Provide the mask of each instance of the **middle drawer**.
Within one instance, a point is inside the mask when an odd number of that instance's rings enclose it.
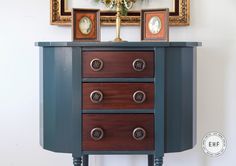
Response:
[[[83,83],[83,109],[85,110],[92,109],[96,110],[97,109],[153,109],[154,107],[154,84],[152,83]]]

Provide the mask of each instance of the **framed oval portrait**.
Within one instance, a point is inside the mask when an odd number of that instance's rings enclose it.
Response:
[[[144,41],[169,41],[169,10],[167,9],[151,9],[147,10],[142,10],[141,13],[141,40]]]
[[[72,32],[72,40],[75,41],[100,41],[100,10],[98,9],[73,9],[72,12],[73,21]]]

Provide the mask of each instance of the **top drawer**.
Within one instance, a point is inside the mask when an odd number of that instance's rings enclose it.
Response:
[[[152,51],[97,51],[85,51],[87,52],[83,52],[83,77],[87,77],[87,78],[91,77],[110,78],[108,77],[115,78],[150,78],[154,76],[154,52]]]

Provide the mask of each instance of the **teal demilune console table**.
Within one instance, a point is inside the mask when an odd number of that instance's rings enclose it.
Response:
[[[196,47],[201,45],[201,43],[195,42],[124,42],[120,43],[104,42],[78,43],[80,42],[40,42],[35,44],[40,47],[40,144],[44,149],[56,152],[71,153],[73,157],[73,162],[74,166],[88,166],[88,157],[92,154],[102,154],[106,155],[119,154],[137,154],[148,155],[148,166],[162,166],[164,153],[179,152],[193,148],[196,142]]]

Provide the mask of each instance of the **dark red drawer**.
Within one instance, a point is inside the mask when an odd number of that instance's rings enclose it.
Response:
[[[93,114],[83,114],[83,140],[82,147],[84,151],[147,151],[154,150],[154,115],[152,114]]]
[[[89,51],[87,52],[83,52],[83,77],[89,78],[90,77],[94,77],[107,78],[111,77],[126,78],[128,77],[133,78],[150,78],[154,76],[154,52],[152,51],[99,51],[93,52]]]
[[[99,110],[100,109],[153,109],[154,107],[154,84],[152,83],[83,83],[83,108],[85,111],[89,109]]]

